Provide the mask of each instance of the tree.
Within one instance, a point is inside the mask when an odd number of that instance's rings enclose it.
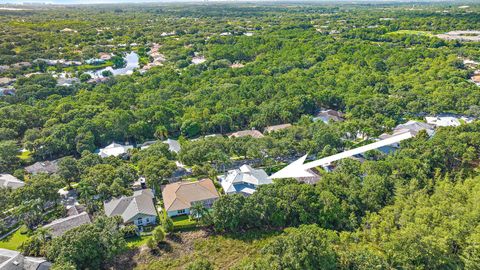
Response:
[[[155,127],[155,131],[154,135],[158,140],[162,140],[163,141],[168,135],[168,131],[166,127],[162,125]]]
[[[70,188],[71,188],[71,182],[74,182],[79,180],[79,170],[77,166],[77,162],[74,158],[70,157],[65,157],[60,160],[58,166],[59,167],[58,172],[59,176],[63,179],[66,185]]]
[[[28,239],[21,244],[19,248],[22,253],[23,254],[27,256],[33,256],[38,257],[45,256],[46,254],[46,245],[48,240],[47,237],[49,233],[48,230],[42,228],[38,228]]]
[[[90,80],[92,78],[90,74],[86,73],[84,73],[80,75],[79,78],[81,82],[86,82]]]
[[[152,250],[155,250],[161,242],[163,242],[165,238],[165,232],[161,226],[158,226],[153,230],[152,235],[148,240],[147,242],[147,246]]]
[[[116,255],[127,247],[117,220],[114,218],[109,218],[100,216],[91,224],[82,225],[78,227],[68,231],[63,235],[53,239],[47,249],[47,258],[57,264],[66,262],[78,269],[100,269]]]
[[[14,141],[0,141],[0,171],[5,172],[13,172],[13,171],[17,165],[18,167],[20,159],[17,156],[19,151],[19,147],[17,145]]]
[[[262,249],[262,259],[270,262],[270,269],[324,269],[337,269],[338,265],[338,256],[335,251],[335,245],[339,243],[339,239],[335,232],[323,229],[315,225],[304,225],[297,228],[288,229],[281,236],[277,237]],[[254,266],[250,269],[260,269]]]

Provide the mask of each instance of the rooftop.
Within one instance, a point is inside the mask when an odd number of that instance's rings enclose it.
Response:
[[[24,186],[25,184],[25,183],[12,175],[8,174],[0,174],[0,188],[9,188],[16,189]]]
[[[152,189],[145,189],[141,190],[135,191],[133,196],[128,197],[124,196],[104,202],[104,206],[105,214],[110,217],[113,216],[121,216],[125,223],[131,222],[134,217],[138,214],[143,214],[147,215],[156,216],[157,214],[153,201],[154,196]]]
[[[261,138],[265,136],[259,131],[254,129],[250,130],[239,131],[231,134],[229,137],[234,137],[238,138],[239,137],[243,137],[250,136],[254,138]]]
[[[219,197],[218,191],[216,189],[211,179],[201,179],[203,180],[192,182],[179,182],[166,185],[162,187],[162,195],[166,211],[174,211],[182,209],[186,209],[191,207],[192,203],[206,200],[211,199],[215,199]]]

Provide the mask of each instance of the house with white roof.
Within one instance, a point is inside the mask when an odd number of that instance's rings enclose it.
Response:
[[[168,140],[163,141],[163,143],[168,144],[169,148],[170,151],[172,152],[179,153],[181,149],[181,145],[180,145],[179,141],[171,139],[166,139]]]
[[[238,193],[246,195],[250,195],[254,193],[256,189],[259,185],[269,184],[273,183],[264,170],[260,169],[255,169],[248,165],[244,165],[237,169],[228,171],[227,175],[222,178],[220,182],[225,193],[230,194]]]
[[[427,134],[431,137],[435,133],[434,126],[429,124],[413,120],[411,120],[405,123],[397,125],[393,130],[392,134],[386,133],[379,136],[379,140],[383,140],[405,133],[410,132],[415,137],[420,131],[425,130]],[[386,154],[390,153],[394,151],[400,147],[399,141],[395,143],[387,146],[378,147],[378,150]]]
[[[103,158],[113,156],[120,156],[126,154],[128,150],[133,148],[133,146],[131,145],[123,145],[113,142],[113,143],[105,147],[100,149],[98,155],[102,157]]]
[[[47,270],[51,268],[52,264],[45,259],[45,258],[24,256],[18,251],[11,250],[0,248],[0,269],[5,270]]]
[[[153,201],[154,197],[153,191],[150,189],[141,189],[143,190],[134,191],[134,195],[128,197],[124,196],[104,202],[104,209],[106,216],[110,217],[117,216],[121,216],[123,220],[124,224],[134,224],[141,230],[143,226],[154,225],[157,221],[157,212]]]
[[[10,174],[0,174],[0,188],[7,188],[16,189],[24,186],[25,184],[25,183],[17,178]]]
[[[434,116],[429,116],[425,117],[426,122],[437,127],[457,126],[461,126],[462,122],[469,123],[473,122],[475,120],[472,118],[464,116],[460,116],[445,114],[442,115]]]

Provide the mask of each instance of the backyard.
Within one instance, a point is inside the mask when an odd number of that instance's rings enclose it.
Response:
[[[29,237],[26,233],[23,234],[20,232],[25,231],[21,228],[17,230],[12,234],[1,240],[0,241],[0,248],[8,249],[13,250],[17,250],[20,245]]]

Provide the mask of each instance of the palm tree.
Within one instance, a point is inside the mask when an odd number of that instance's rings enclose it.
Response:
[[[157,126],[154,135],[155,137],[160,140],[164,140],[168,135],[168,131],[166,127],[162,125],[161,126]]]
[[[190,210],[190,214],[193,218],[197,220],[197,222],[205,215],[208,210],[207,210],[203,204],[204,203],[195,203],[191,206]]]

